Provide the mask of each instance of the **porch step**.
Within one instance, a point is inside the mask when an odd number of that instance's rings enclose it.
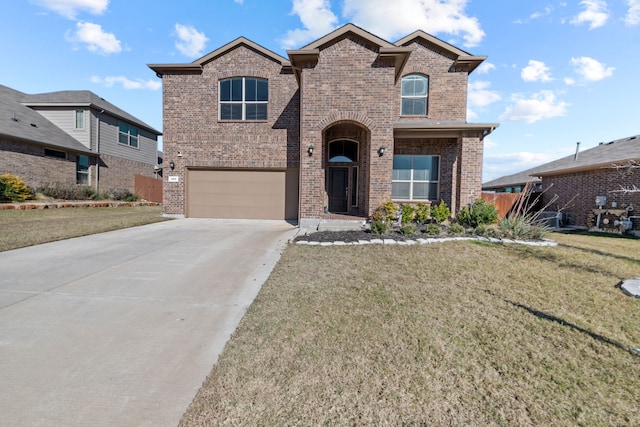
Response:
[[[355,230],[359,230],[363,229],[366,224],[366,220],[321,220],[318,226],[317,231],[340,231]]]

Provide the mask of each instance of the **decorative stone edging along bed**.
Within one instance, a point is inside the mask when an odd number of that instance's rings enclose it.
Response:
[[[473,240],[492,243],[513,244],[519,244],[533,246],[558,246],[557,242],[549,240],[535,241],[526,241],[481,237],[446,237],[442,238],[428,238],[426,239],[420,238],[413,240],[406,240],[404,241],[392,239],[382,239],[360,240],[356,242],[332,241],[334,242],[321,242],[301,239],[295,241],[296,244],[318,246],[339,246],[362,245],[374,244],[395,245],[400,245],[404,246],[429,244],[453,241],[468,241]]]
[[[117,207],[128,207],[151,206],[160,206],[162,203],[144,201],[138,202],[110,201],[75,201],[73,202],[58,201],[54,202],[12,203],[4,203],[0,204],[0,210],[23,210],[46,209],[73,208],[81,207],[85,208],[89,207],[94,208]]]

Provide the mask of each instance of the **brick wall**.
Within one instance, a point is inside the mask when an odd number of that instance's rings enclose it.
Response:
[[[596,196],[607,196],[607,208],[612,208],[611,202],[616,202],[619,209],[630,205],[634,208],[632,215],[640,215],[640,193],[632,193],[626,194],[613,192],[623,187],[628,187],[634,184],[640,187],[640,170],[629,171],[625,174],[610,168],[601,168],[601,169],[551,176],[542,177],[545,204],[550,202],[554,195],[558,195],[558,200],[552,203],[546,210],[561,210],[569,215],[569,221],[571,225],[591,227],[592,223],[588,222],[591,210],[597,207],[595,203]],[[634,218],[634,229],[640,229],[640,221]]]
[[[365,186],[363,194],[369,195],[361,209],[367,216],[380,204],[390,198],[393,145],[393,123],[398,114],[400,101],[394,81],[395,69],[392,61],[378,59],[377,48],[352,35],[346,35],[321,49],[317,64],[309,65],[302,70],[301,150],[305,150],[311,144],[323,154],[327,148],[327,141],[323,137],[323,132],[335,124],[350,123],[361,128],[368,137],[362,144],[360,182]],[[300,172],[301,182],[300,206],[301,218],[322,218],[326,186],[326,166],[322,162],[323,156],[302,157]],[[385,156],[379,157],[377,151],[380,146],[385,146],[389,150]]]
[[[111,190],[126,189],[135,193],[135,175],[142,175],[148,177],[154,177],[154,165],[152,165],[118,157],[102,154],[100,157],[101,160],[99,174],[99,188],[100,192],[107,192]],[[91,169],[91,185],[95,185],[95,168]]]
[[[297,83],[293,74],[284,72],[280,64],[258,52],[241,45],[204,65],[202,75],[177,72],[164,74],[163,79],[163,104],[164,126],[163,146],[165,171],[163,188],[165,213],[181,215],[185,213],[184,203],[186,170],[191,167],[214,168],[298,168],[300,155],[298,122],[299,110],[299,96]],[[264,78],[269,80],[269,94],[268,117],[267,121],[218,121],[218,83],[220,79],[243,76]],[[169,176],[178,176],[179,182],[167,182]],[[173,160],[176,166],[173,171],[168,171],[168,165]]]
[[[0,174],[9,173],[19,176],[33,189],[46,184],[53,183],[76,184],[76,157],[72,154],[68,154],[66,159],[44,156],[44,147],[34,144],[19,142],[0,136]]]

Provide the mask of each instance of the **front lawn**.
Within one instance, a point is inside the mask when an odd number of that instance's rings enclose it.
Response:
[[[74,208],[15,210],[0,210],[0,251],[4,251],[43,243],[136,226],[162,221],[168,219],[161,216],[162,206],[140,206],[138,207],[114,207],[102,208],[94,207],[84,208],[80,207]]]
[[[452,242],[411,247],[377,245],[329,247],[290,245],[240,324],[218,362],[185,415],[180,425],[553,425],[640,425],[640,353],[640,299],[629,297],[616,287],[623,278],[640,277],[640,241],[620,238],[551,234],[561,245],[557,247],[537,247],[476,242]]]

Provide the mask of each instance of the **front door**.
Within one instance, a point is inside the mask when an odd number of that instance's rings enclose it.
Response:
[[[329,212],[344,213],[348,212],[348,177],[349,168],[345,167],[334,167],[329,169]]]

